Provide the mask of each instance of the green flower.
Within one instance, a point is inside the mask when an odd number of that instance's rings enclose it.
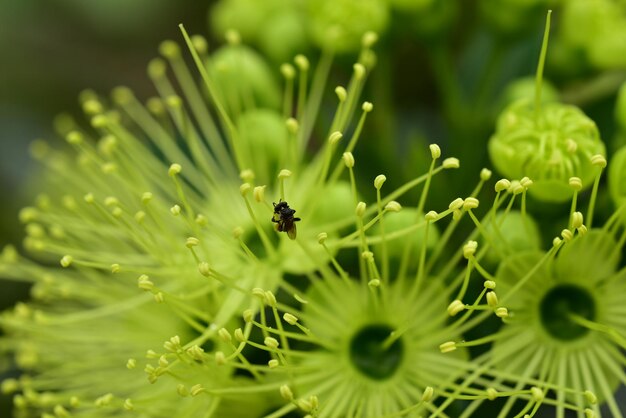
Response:
[[[595,176],[590,157],[599,154],[605,155],[605,146],[601,140],[596,124],[579,109],[574,106],[555,102],[542,104],[542,86],[543,68],[546,56],[550,26],[550,13],[548,13],[543,43],[537,70],[534,102],[525,97],[508,105],[498,118],[495,132],[489,141],[488,148],[491,162],[499,172],[510,178],[530,177],[535,184],[531,192],[537,199],[552,202],[563,202],[569,200],[572,194],[568,182],[570,177],[580,177],[584,188],[590,187]]]

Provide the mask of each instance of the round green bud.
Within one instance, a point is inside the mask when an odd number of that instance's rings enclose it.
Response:
[[[580,177],[584,188],[589,187],[598,171],[591,161],[591,156],[598,154],[605,154],[605,146],[601,140],[595,123],[576,107],[557,103],[547,103],[542,106],[541,111],[537,116],[531,101],[523,99],[509,105],[499,116],[495,133],[490,139],[488,146],[489,155],[492,163],[501,174],[508,178],[518,179],[527,176],[532,179],[534,183],[530,190],[531,195],[540,200],[552,202],[563,202],[569,200],[573,192],[569,184],[569,177]]]
[[[527,77],[523,77],[512,81],[504,88],[500,97],[501,109],[521,99],[525,99],[534,100],[535,95],[536,81],[535,76],[531,76]],[[542,82],[541,99],[542,103],[558,102],[559,98],[559,92],[554,86],[554,85],[544,78]]]
[[[251,158],[250,166],[259,179],[260,183],[269,182],[275,173],[279,171],[281,159],[287,150],[288,132],[283,118],[278,112],[267,109],[253,109],[242,114],[237,121],[237,128],[239,132],[241,142],[249,149]]]
[[[303,15],[293,8],[284,8],[269,16],[264,22],[263,27],[258,36],[257,41],[260,47],[270,58],[276,62],[288,62],[299,52],[305,51],[308,46],[308,40]]]
[[[496,265],[501,261],[501,257],[509,255],[515,252],[521,252],[531,250],[539,250],[541,247],[541,237],[537,223],[527,212],[524,217],[520,211],[513,210],[506,213],[500,211],[496,214],[495,221],[496,227],[493,222],[489,222],[485,228],[486,233],[489,237],[490,241],[496,243],[504,252],[500,254],[492,248],[485,254],[485,262],[491,265]],[[480,246],[484,246],[487,242],[481,237],[480,242]]]
[[[209,14],[209,26],[214,29],[215,33],[221,36],[229,30],[235,30],[247,41],[255,40],[260,34],[263,23],[274,10],[278,10],[282,7],[288,7],[289,2],[285,0],[222,0],[215,3]]]
[[[220,96],[227,106],[237,109],[243,108],[241,101],[243,97],[253,97],[255,101],[260,107],[279,108],[281,101],[280,89],[267,62],[255,51],[244,45],[226,45],[217,50],[212,56],[209,72],[214,84],[219,90]]]
[[[385,32],[389,19],[389,11],[385,0],[363,0],[359,1],[347,0],[306,0],[306,9],[309,20],[309,28],[312,39],[318,46],[340,52],[358,51],[361,47],[361,41],[364,34],[369,31],[380,33]]]

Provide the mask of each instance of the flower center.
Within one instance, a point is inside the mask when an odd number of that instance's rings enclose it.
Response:
[[[563,284],[555,287],[545,294],[540,305],[541,323],[549,334],[559,340],[573,340],[581,337],[587,333],[588,329],[582,326],[573,320],[571,316],[576,315],[592,321],[596,313],[594,300],[587,290],[579,286],[568,284]]]
[[[350,357],[353,364],[359,371],[368,377],[377,380],[383,380],[392,376],[398,367],[402,359],[403,353],[403,346],[401,340],[396,340],[388,346],[383,344],[393,330],[393,328],[382,324],[380,325],[370,325],[363,328],[355,334],[350,344]]]

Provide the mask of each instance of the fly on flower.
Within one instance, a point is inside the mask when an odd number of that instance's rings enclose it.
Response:
[[[296,226],[295,222],[300,221],[301,219],[293,216],[296,211],[290,208],[287,202],[280,200],[278,204],[273,203],[274,209],[274,213],[272,218],[272,222],[277,223],[276,227],[277,231],[282,232],[287,232],[289,238],[293,240],[296,238],[297,232]]]

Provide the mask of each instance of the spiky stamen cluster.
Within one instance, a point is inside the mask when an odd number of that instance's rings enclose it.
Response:
[[[590,229],[590,222],[582,222],[593,217],[596,194],[592,193],[585,218],[577,207],[577,194],[580,189],[580,178],[570,178],[570,184],[574,191],[569,224],[553,242],[552,248],[543,254],[539,249],[508,254],[503,260],[495,274],[486,276],[499,285],[500,303],[505,303],[509,309],[504,328],[488,338],[495,343],[493,349],[474,361],[494,366],[504,375],[496,383],[516,379],[515,390],[535,385],[545,392],[554,393],[554,400],[547,397],[541,403],[555,405],[557,417],[564,417],[566,410],[571,409],[588,417],[600,416],[598,401],[594,393],[599,393],[613,416],[623,416],[612,394],[617,384],[626,382],[620,368],[625,359],[620,351],[625,348],[626,329],[621,319],[621,304],[626,291],[623,282],[623,271],[618,272],[617,268],[626,237],[620,219],[622,208],[614,213],[601,229]],[[594,156],[591,162],[596,168],[596,185],[607,162],[602,156]],[[504,405],[498,417],[508,416],[520,395],[515,393]],[[482,401],[474,401],[462,416],[469,418]],[[462,306],[458,303],[450,307],[455,312]]]

